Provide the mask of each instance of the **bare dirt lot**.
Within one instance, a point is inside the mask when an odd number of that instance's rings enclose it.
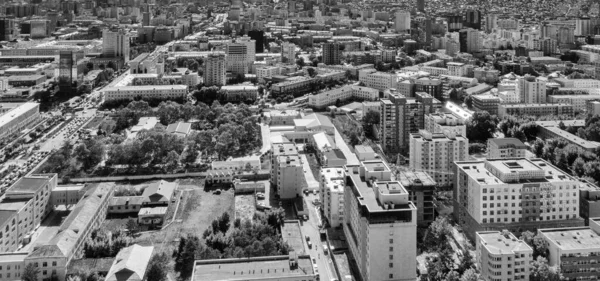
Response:
[[[242,221],[247,220],[251,220],[256,210],[255,196],[252,194],[245,195],[235,195],[235,219],[240,218]]]

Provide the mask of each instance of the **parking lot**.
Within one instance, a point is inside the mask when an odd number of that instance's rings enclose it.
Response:
[[[25,175],[38,166],[42,160],[46,158],[49,153],[48,151],[38,151],[31,154],[24,162],[10,172],[10,173],[0,180],[0,192],[3,193],[6,189],[20,178],[20,177]]]

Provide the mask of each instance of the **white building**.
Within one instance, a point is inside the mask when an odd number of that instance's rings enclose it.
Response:
[[[363,280],[369,281],[390,280],[416,280],[416,243],[417,211],[415,205],[408,199],[409,195],[405,188],[397,181],[391,181],[391,172],[388,166],[381,160],[362,161],[359,165],[346,165],[347,180],[344,195],[344,231],[351,254],[357,264],[357,268]]]
[[[143,99],[163,99],[168,100],[181,99],[186,97],[188,92],[188,86],[184,85],[152,85],[148,86],[134,86],[112,87],[103,89],[105,101],[124,100],[132,100],[140,96]]]
[[[265,67],[261,67],[256,69],[256,74],[258,82],[259,81],[264,81],[265,79],[269,79],[277,75],[281,75],[281,68],[277,66],[267,66]]]
[[[406,11],[399,11],[395,13],[395,31],[399,33],[400,32],[404,32],[411,29],[411,17],[410,12]]]
[[[282,62],[285,63],[291,64],[295,64],[296,47],[295,44],[287,42],[283,42],[281,46],[281,54]]]
[[[308,105],[311,107],[321,109],[331,105],[335,105],[337,101],[344,102],[352,98],[354,98],[369,101],[376,101],[379,97],[379,90],[367,87],[348,85],[342,87],[331,90],[318,93],[319,94],[310,95]]]
[[[102,47],[102,54],[106,57],[121,57],[124,59],[124,63],[128,63],[130,55],[130,45],[129,36],[125,30],[112,31],[108,29],[103,30],[102,38],[103,42]]]
[[[523,103],[537,104],[546,103],[546,81],[532,76],[527,76],[518,79],[516,91],[520,98],[520,102]]]
[[[579,184],[578,180],[541,159],[512,158],[514,159],[492,159],[473,161],[459,161],[455,163],[456,169],[454,193],[454,214],[456,219],[462,226],[466,234],[472,237],[475,231],[486,230],[519,229],[524,230],[559,226],[576,226],[583,225],[583,221],[579,217]]]
[[[468,146],[469,142],[467,138],[460,135],[456,135],[452,132],[440,133],[434,133],[424,130],[420,130],[419,133],[410,134],[409,147],[409,167],[414,170],[426,172],[431,175],[436,182],[440,185],[450,185],[453,180],[453,165],[454,161],[462,161],[468,159]]]
[[[533,260],[533,250],[528,244],[521,240],[519,240],[510,232],[503,233],[498,231],[488,231],[486,232],[477,232],[476,237],[476,254],[477,266],[481,273],[480,278],[486,281],[513,280],[529,280],[530,264]]]
[[[462,77],[467,76],[467,68],[465,64],[464,63],[450,62],[448,64],[447,62],[448,74],[448,75],[453,76],[460,76]]]
[[[0,140],[17,133],[21,131],[26,128],[26,127],[35,123],[41,118],[39,111],[39,103],[28,102],[21,105],[12,109],[7,112],[0,115]]]
[[[526,152],[528,147],[522,142],[518,139],[514,138],[493,138],[488,140],[487,146],[488,154],[488,158],[492,159],[501,158],[526,158]]]
[[[508,104],[516,103],[520,102],[520,96],[514,91],[502,91],[497,93],[497,97],[499,98],[501,103]]]
[[[367,70],[363,70],[359,71],[359,81],[363,83],[367,87],[373,88],[382,91],[392,88],[396,88],[398,80],[396,74],[392,73],[379,72],[373,69],[369,69]]]
[[[319,181],[320,185],[320,192],[321,202],[323,202],[323,209],[324,215],[331,227],[338,227],[343,223],[344,211],[344,200],[345,180],[346,176],[343,168],[322,168],[320,171],[321,180]]]
[[[227,63],[227,70],[235,74],[247,74],[256,58],[255,49],[255,40],[251,39],[247,35],[242,37],[238,38],[235,42],[227,43],[226,47]]]
[[[458,136],[458,135],[466,137],[466,126],[464,120],[457,117],[450,113],[433,113],[425,115],[425,124],[424,129],[432,133],[451,133]]]
[[[285,199],[290,198],[294,198],[302,195],[302,186],[305,181],[302,160],[294,143],[278,143],[272,145],[271,164],[271,184],[276,187],[277,193],[280,197]]]

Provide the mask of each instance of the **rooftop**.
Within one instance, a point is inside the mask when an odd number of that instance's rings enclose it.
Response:
[[[235,259],[199,260],[195,261],[192,281],[212,281],[259,280],[264,280],[268,279],[279,280],[295,278],[306,276],[314,276],[313,266],[309,255],[305,256],[298,256],[297,266],[291,266],[289,256],[278,256]]]
[[[530,159],[524,158],[509,158],[507,159],[491,159],[475,161],[459,161],[455,162],[459,170],[467,174],[472,179],[483,185],[510,183],[557,182],[574,181],[572,177],[541,159],[535,158]]]
[[[488,252],[498,255],[499,254],[511,254],[517,252],[533,252],[532,248],[523,241],[518,239],[510,232],[506,235],[504,235],[500,232],[477,232],[477,235],[480,239],[482,246],[486,248]]]
[[[0,115],[0,128],[2,128],[6,125],[11,121],[27,113],[32,110],[37,110],[35,111],[39,112],[39,104],[37,103],[28,102],[21,105],[15,108],[14,108],[2,115]]]
[[[121,249],[117,255],[105,279],[105,280],[110,281],[142,280],[144,280],[144,278],[148,264],[152,255],[154,248],[153,246],[142,246],[135,244],[134,245]]]
[[[564,251],[567,250],[571,251],[576,250],[589,250],[591,247],[596,249],[600,247],[600,236],[594,231],[588,227],[575,227],[571,228],[540,229],[539,232],[545,237],[548,242],[555,244],[560,249]]]
[[[435,186],[436,182],[428,174],[424,172],[404,171],[396,175],[397,180],[405,187],[414,186]]]
[[[544,127],[549,127],[551,126],[558,127],[561,122],[567,127],[571,126],[576,127],[581,127],[585,126],[585,119],[576,119],[572,120],[568,120],[548,121],[533,121],[538,125]]]
[[[543,130],[547,130],[563,139],[567,140],[570,142],[587,150],[591,150],[595,149],[600,146],[600,142],[590,141],[586,140],[559,128],[560,127],[549,126],[551,127],[543,127]]]
[[[527,149],[527,147],[523,142],[518,139],[514,138],[503,138],[497,139],[499,138],[493,138],[495,139],[490,139],[487,141],[495,143],[500,149],[508,147],[520,149]]]
[[[57,175],[33,175],[31,176],[27,176],[20,179],[10,187],[7,191],[7,195],[13,194],[32,193],[36,193],[40,189],[50,182],[52,178]]]
[[[372,147],[368,146],[360,145],[356,145],[355,148],[355,152],[358,153],[362,154],[369,153],[375,153]]]

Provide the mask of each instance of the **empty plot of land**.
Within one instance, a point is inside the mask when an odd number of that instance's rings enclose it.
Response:
[[[243,221],[246,220],[252,220],[253,217],[256,211],[256,200],[254,194],[250,194],[246,195],[235,195],[235,219],[239,218]]]
[[[177,244],[178,238],[190,234],[200,236],[208,227],[212,221],[224,212],[228,212],[232,218],[234,215],[234,194],[233,190],[224,190],[218,194],[213,193],[213,191],[205,191],[200,180],[180,180],[178,190],[181,190],[181,198],[183,198],[177,211],[174,222],[161,230],[141,233],[135,242],[145,245],[154,245],[157,252],[165,252],[171,254]]]

